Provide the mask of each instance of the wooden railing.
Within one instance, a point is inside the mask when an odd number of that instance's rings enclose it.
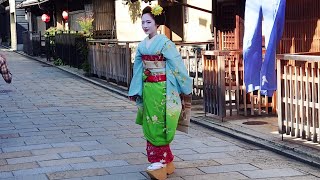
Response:
[[[261,115],[262,113],[269,114],[269,107],[274,114],[276,107],[274,98],[270,102],[268,97],[260,95],[259,91],[250,93],[246,93],[246,90],[244,82],[244,73],[242,51],[240,50],[215,50],[213,51],[206,51],[202,52],[203,70],[203,76],[204,80],[203,84],[205,113],[208,113],[222,120],[227,116],[241,115]]]
[[[95,75],[99,77],[118,84],[119,85],[127,87],[129,86],[132,76],[132,70],[136,48],[138,41],[126,41],[104,40],[89,40],[89,54],[88,59],[91,66],[91,74]],[[201,97],[203,96],[203,92],[202,83],[203,85],[202,71],[201,50],[205,50],[206,48],[211,42],[195,42],[185,43],[175,42],[190,76],[193,78],[193,94],[196,96]]]
[[[107,81],[116,83],[118,85],[129,87],[132,76],[132,68],[131,51],[130,44],[135,44],[138,42],[125,42],[109,40],[89,40],[89,49],[88,60],[91,67],[90,73],[99,77],[99,78],[106,79]]]
[[[278,117],[279,131],[280,133],[290,135],[294,137],[306,139],[315,142],[319,142],[318,139],[320,136],[320,52],[315,53],[309,53],[291,54],[277,55],[277,70],[278,92]]]
[[[186,67],[188,71],[189,76],[193,79],[193,90],[192,94],[197,97],[202,98],[203,96],[203,69],[201,51],[203,51],[207,49],[211,44],[212,46],[212,42],[198,42],[182,43],[176,42],[177,47],[180,53]]]

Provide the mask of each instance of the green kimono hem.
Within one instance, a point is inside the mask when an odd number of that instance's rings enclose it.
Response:
[[[161,146],[169,144],[172,142],[173,138],[172,134],[175,134],[177,123],[174,123],[177,120],[171,119],[171,117],[166,115],[166,82],[145,82],[143,85],[143,108],[139,107],[136,120],[136,123],[142,125],[144,135],[147,140],[152,144],[156,146]],[[170,129],[170,135],[172,136],[168,137],[168,129]],[[169,123],[165,121],[173,122],[173,123]]]

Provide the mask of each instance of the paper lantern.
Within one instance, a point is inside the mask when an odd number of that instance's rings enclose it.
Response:
[[[68,12],[67,11],[63,11],[62,14],[62,16],[64,20],[68,20]]]
[[[43,14],[41,17],[42,21],[46,23],[50,22],[50,16],[47,14]]]

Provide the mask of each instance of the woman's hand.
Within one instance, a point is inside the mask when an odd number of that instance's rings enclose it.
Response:
[[[136,101],[136,100],[138,96],[136,95],[134,96],[130,96],[128,97],[130,101]]]

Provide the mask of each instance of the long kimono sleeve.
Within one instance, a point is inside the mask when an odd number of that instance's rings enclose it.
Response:
[[[133,69],[133,78],[132,78],[128,94],[128,96],[133,96],[137,95],[141,97],[142,95],[142,87],[143,83],[142,79],[143,67],[142,63],[141,54],[139,51],[139,46],[138,46],[135,58]]]
[[[171,41],[167,41],[162,51],[162,53],[166,59],[167,65],[169,66],[170,70],[169,74],[167,74],[168,79],[173,83],[173,84],[178,86],[178,92],[181,93],[186,94],[190,94],[192,91],[192,80],[189,76],[186,68],[182,60],[181,56],[177,50],[175,44]]]

